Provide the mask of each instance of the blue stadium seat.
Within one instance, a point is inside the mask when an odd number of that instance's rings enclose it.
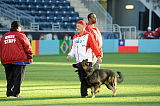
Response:
[[[65,22],[69,22],[69,17],[64,17],[62,21]]]
[[[75,11],[74,8],[75,7],[69,6],[66,7],[68,11]]]
[[[22,2],[19,0],[12,0],[15,2]]]
[[[68,30],[72,29],[71,28],[71,23],[69,22],[66,22],[62,23],[62,28]]]
[[[78,12],[71,11],[71,14],[69,14],[73,17],[79,17]]]
[[[19,0],[19,2],[23,3],[27,3],[27,0]]]
[[[54,15],[58,17],[62,17],[63,13],[62,11],[55,11]]]
[[[35,22],[37,22],[41,23],[41,29],[50,28],[50,25],[45,24],[44,26],[43,23],[40,22],[49,23],[59,23],[59,25],[63,28],[61,29],[71,30],[75,30],[75,23],[83,18],[79,17],[79,13],[77,12],[75,12],[74,7],[70,6],[70,2],[66,0],[6,0],[2,0],[6,3],[10,5],[15,7],[16,8],[25,12],[30,15],[35,17]]]
[[[27,3],[34,3],[36,1],[34,0],[26,0]]]
[[[54,22],[62,22],[62,17],[52,17],[54,18]]]
[[[76,24],[77,23],[73,22],[71,24],[71,29],[74,30],[76,29]]]

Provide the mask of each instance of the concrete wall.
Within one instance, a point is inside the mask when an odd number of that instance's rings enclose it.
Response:
[[[108,12],[112,15],[113,19],[113,23],[115,24],[119,24],[121,26],[136,26],[138,29],[139,21],[139,12],[141,11],[145,11],[145,8],[143,4],[138,0],[108,0]],[[132,10],[127,10],[125,9],[125,5],[128,5],[126,4],[130,4],[134,5],[134,9]]]
[[[138,41],[139,45],[139,53],[145,53],[156,52],[160,52],[160,40],[159,39],[151,40],[147,39],[149,40],[140,40]]]

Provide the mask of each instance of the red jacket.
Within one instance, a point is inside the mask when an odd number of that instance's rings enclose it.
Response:
[[[99,30],[96,26],[93,27],[90,23],[89,21],[88,24],[86,27],[86,31],[87,31],[93,34],[97,45],[98,45],[99,49],[100,52],[102,57],[103,57],[102,44],[103,46],[102,36]]]
[[[33,57],[32,53],[32,49],[29,41],[25,34],[22,32],[14,31],[10,31],[12,32],[9,32],[3,35],[0,41],[0,59],[2,64],[12,63],[16,62],[27,61]]]
[[[143,39],[150,39],[154,38],[154,33],[152,31],[148,31],[144,33]]]
[[[155,34],[156,32],[159,37],[160,35],[160,27],[158,27],[157,29],[156,27]]]

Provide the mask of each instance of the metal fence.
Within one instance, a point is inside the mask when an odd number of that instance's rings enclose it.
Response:
[[[136,28],[135,26],[120,26],[121,34],[121,39],[137,39],[137,35]]]
[[[117,24],[110,24],[109,26],[108,24],[107,31],[105,32],[112,33],[118,33],[119,35],[119,39],[137,39],[137,34],[136,27],[134,26],[120,26]]]

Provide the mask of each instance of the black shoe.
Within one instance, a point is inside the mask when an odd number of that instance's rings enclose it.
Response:
[[[81,96],[81,98],[88,98],[88,96]]]

